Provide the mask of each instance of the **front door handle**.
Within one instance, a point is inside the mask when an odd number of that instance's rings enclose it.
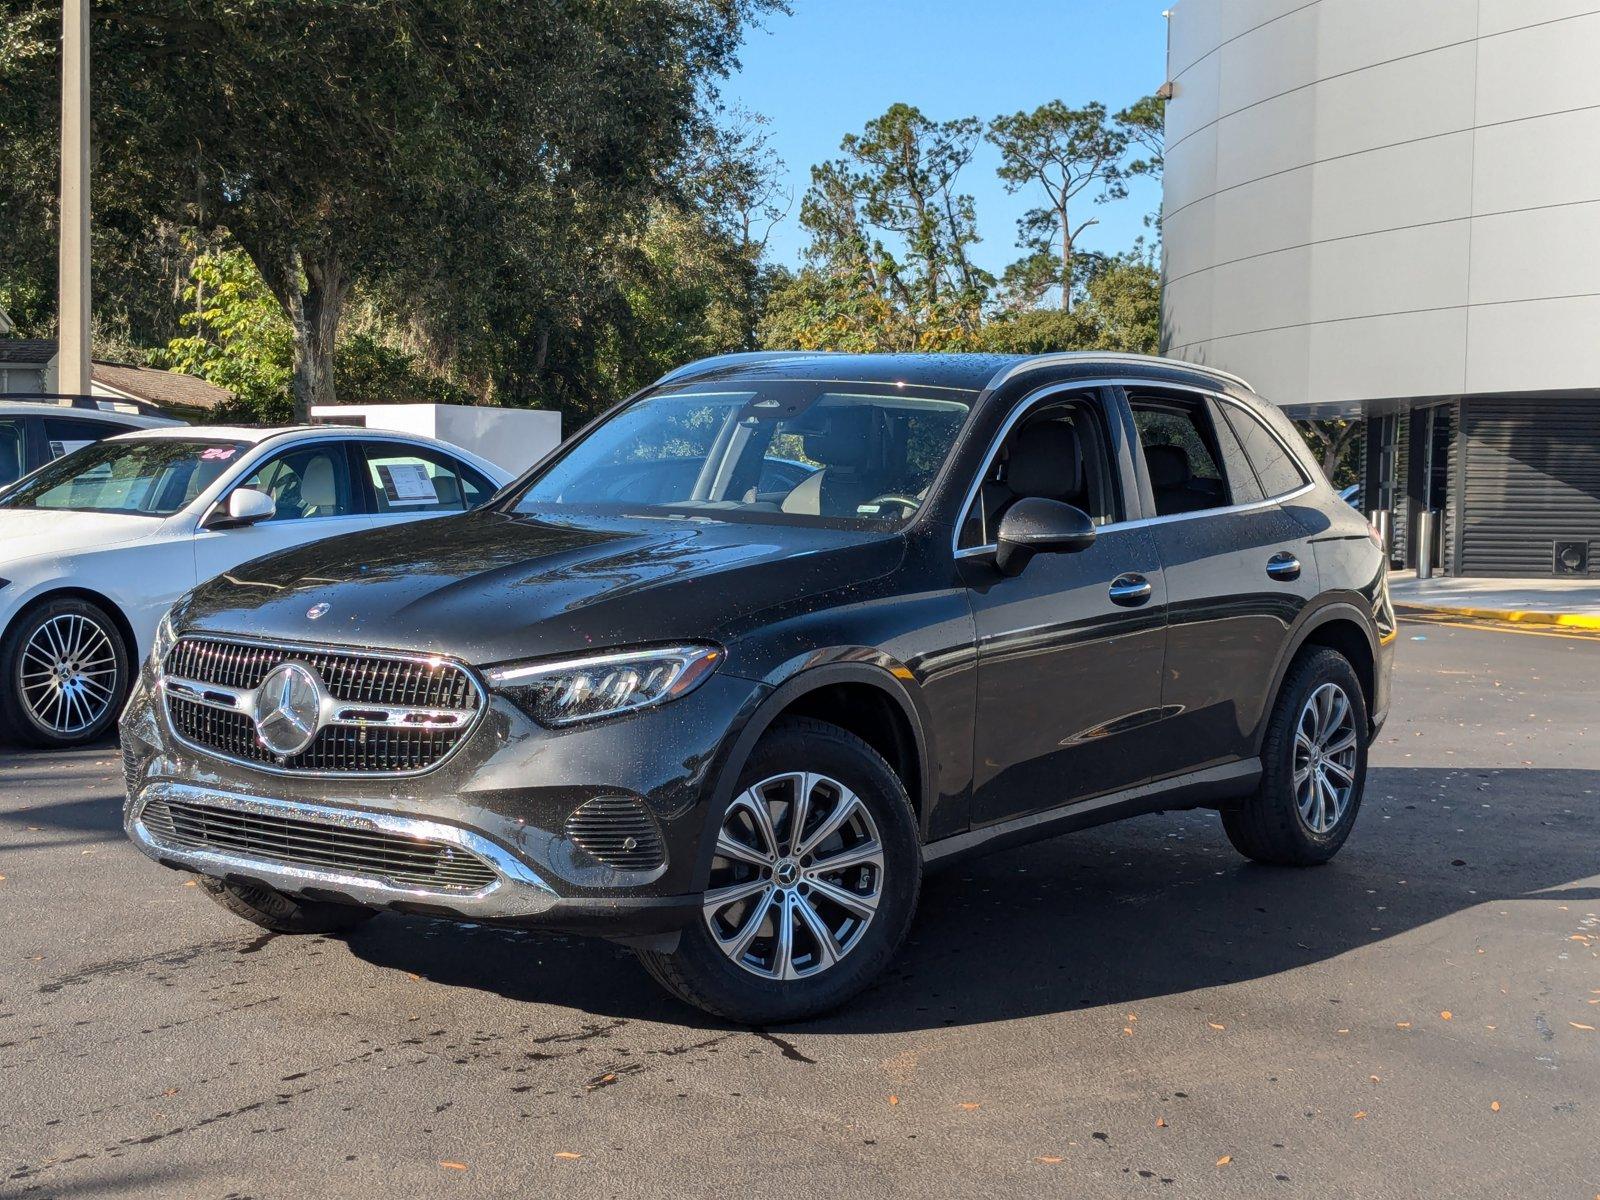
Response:
[[[1113,603],[1126,607],[1136,607],[1145,603],[1152,595],[1153,587],[1150,581],[1143,576],[1135,573],[1126,573],[1113,580],[1109,589],[1109,597]]]
[[[1298,579],[1301,574],[1302,566],[1298,558],[1290,552],[1281,552],[1272,556],[1267,562],[1266,571],[1271,578],[1282,581],[1292,581]]]

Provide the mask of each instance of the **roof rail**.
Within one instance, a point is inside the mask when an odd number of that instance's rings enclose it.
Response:
[[[667,372],[656,381],[658,385],[693,374],[699,374],[738,363],[750,363],[798,357],[811,357],[828,352],[817,351],[783,350],[779,351],[752,351],[727,353],[693,361]]]
[[[109,412],[150,417],[172,417],[171,413],[149,402],[132,398],[59,393],[0,393],[0,403],[14,402],[35,403],[73,409]]]
[[[1126,352],[1108,351],[1066,351],[1030,356],[1008,367],[992,382],[991,386],[996,386],[1003,380],[1034,366],[1070,362],[1113,362],[1134,365],[1157,365],[1189,370],[1226,380],[1254,393],[1255,389],[1247,380],[1235,374],[1205,364],[1167,357]]]

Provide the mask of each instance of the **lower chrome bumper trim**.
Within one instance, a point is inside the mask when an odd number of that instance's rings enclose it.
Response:
[[[498,843],[469,829],[438,821],[344,807],[281,800],[158,781],[142,789],[124,824],[129,837],[148,857],[213,877],[244,876],[287,893],[333,893],[373,908],[416,906],[443,908],[487,920],[537,916],[557,905],[559,896],[532,870]],[[154,800],[215,806],[266,816],[279,816],[457,846],[488,863],[497,877],[494,882],[472,892],[404,885],[372,875],[349,873],[332,867],[299,864],[244,853],[168,844],[141,819],[147,806]]]

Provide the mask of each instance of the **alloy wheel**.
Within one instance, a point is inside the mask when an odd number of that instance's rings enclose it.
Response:
[[[715,942],[732,961],[756,976],[782,981],[804,979],[828,970],[858,945],[876,913],[884,886],[884,852],[879,830],[867,806],[848,787],[820,773],[796,772],[769,777],[749,787],[732,801],[719,831],[702,913]]]
[[[59,735],[79,735],[102,720],[117,694],[118,657],[111,635],[96,620],[78,613],[63,613],[43,622],[23,645],[20,675],[21,698],[33,719],[41,727]]]
[[[1327,681],[1316,688],[1306,700],[1296,724],[1294,746],[1294,782],[1298,810],[1308,829],[1319,835],[1330,833],[1344,816],[1354,790],[1359,746],[1353,706],[1341,685]]]

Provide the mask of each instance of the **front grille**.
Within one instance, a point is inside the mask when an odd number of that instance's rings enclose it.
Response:
[[[164,669],[167,675],[242,689],[255,689],[273,668],[290,659],[304,663],[318,674],[331,695],[344,702],[467,710],[477,707],[476,691],[466,672],[457,665],[437,660],[398,658],[355,651],[329,650],[305,651],[197,637],[183,637],[165,660]]]
[[[437,659],[413,659],[330,649],[304,650],[184,636],[169,654],[163,667],[166,676],[237,689],[255,689],[272,669],[289,659],[309,665],[335,700],[356,705],[397,706],[476,713],[480,695],[465,668]],[[186,741],[224,756],[277,771],[328,774],[404,774],[428,770],[448,756],[470,731],[471,721],[457,727],[397,726],[355,723],[325,726],[305,750],[283,758],[261,746],[253,720],[247,715],[168,693],[165,702],[174,730]]]
[[[484,860],[456,845],[310,819],[240,810],[225,806],[156,798],[146,805],[139,817],[158,841],[177,849],[203,850],[310,868],[323,868],[407,886],[455,892],[475,892],[496,881],[497,874]]]
[[[566,832],[569,839],[600,863],[622,870],[652,870],[665,861],[664,844],[655,820],[642,803],[634,797],[597,797],[576,808],[566,820]]]

